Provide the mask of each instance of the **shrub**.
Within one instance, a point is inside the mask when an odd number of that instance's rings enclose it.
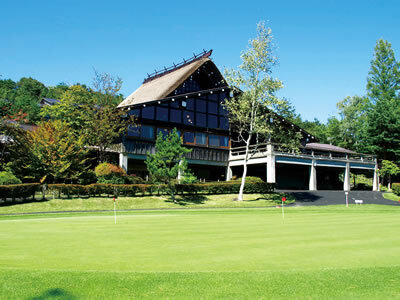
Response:
[[[95,173],[97,177],[97,181],[98,183],[109,184],[124,184],[125,182],[124,176],[125,178],[126,174],[126,173],[121,167],[108,163],[105,162],[100,164],[95,168]]]
[[[79,184],[84,185],[92,184],[97,182],[97,177],[94,171],[90,170],[86,170],[88,171],[83,172],[79,178]]]
[[[393,183],[392,185],[392,189],[393,193],[394,193],[399,196],[400,196],[400,183]]]
[[[126,174],[124,170],[121,167],[108,163],[105,162],[100,164],[95,168],[95,173],[97,177],[105,176],[113,174],[119,174],[122,176]]]
[[[22,183],[20,179],[19,179],[13,174],[9,172],[3,171],[1,172],[0,173],[0,185],[18,184],[20,184]]]
[[[246,183],[262,183],[264,182],[261,178],[253,176],[246,176]],[[241,182],[242,178],[238,178],[236,179],[231,181],[240,182]]]
[[[29,183],[27,184],[16,184],[4,185],[0,185],[0,198],[2,199],[11,198],[15,201],[15,198],[19,198],[26,199],[26,198],[32,196],[34,199],[35,192],[40,190],[40,183]]]
[[[140,177],[133,174],[131,175],[127,175],[125,178],[126,183],[131,184],[141,184],[145,183],[144,179],[143,179]]]

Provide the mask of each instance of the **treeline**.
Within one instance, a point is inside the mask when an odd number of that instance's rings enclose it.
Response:
[[[339,117],[331,117],[325,124],[316,119],[312,121],[302,121],[301,117],[297,115],[294,120],[297,124],[317,137],[323,143],[329,143],[362,153],[368,153],[377,155],[380,160],[388,160],[400,165],[400,64],[396,59],[395,55],[390,43],[384,40],[380,39],[375,46],[374,53],[367,78],[366,91],[366,95],[358,96],[350,96],[337,103],[338,113]]]
[[[119,93],[123,81],[118,77],[113,77],[106,73],[102,73],[95,71],[95,75],[91,86],[78,83],[71,85],[60,83],[55,86],[47,86],[41,82],[33,78],[24,77],[16,82],[10,79],[0,79],[0,118],[16,119],[31,124],[36,124],[48,116],[48,111],[42,111],[39,104],[43,98],[47,98],[59,100],[65,100],[72,97],[75,98],[68,102],[70,103],[74,101],[79,104],[86,104],[91,103],[101,105],[118,105],[123,99],[123,95]]]
[[[107,149],[117,142],[133,120],[127,116],[120,110],[116,110],[116,105],[122,100],[122,96],[119,92],[122,85],[122,80],[106,73],[95,72],[91,87],[79,84],[68,86],[62,84],[55,87],[47,87],[38,81],[31,78],[23,78],[16,83],[11,80],[2,80],[0,92],[2,106],[2,119],[0,123],[0,134],[5,140],[0,145],[0,171],[4,171],[3,176],[10,182],[14,175],[24,182],[36,182],[40,180],[48,182],[79,182],[78,180],[86,177],[92,166],[106,159]],[[50,105],[40,108],[39,103],[43,97],[50,97],[59,100],[54,105]],[[27,130],[19,124],[33,124],[37,127],[33,130]]]

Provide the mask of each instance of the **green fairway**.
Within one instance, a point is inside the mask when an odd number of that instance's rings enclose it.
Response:
[[[0,299],[17,298],[27,299],[37,297],[42,300],[57,295],[59,299],[82,298],[249,298],[365,299],[400,298],[400,287],[398,280],[400,273],[400,240],[396,229],[400,226],[400,210],[394,207],[364,205],[347,208],[343,206],[325,207],[287,208],[284,223],[279,208],[257,209],[187,210],[169,211],[146,211],[119,214],[116,226],[111,213],[42,215],[28,216],[4,216],[0,218]]]

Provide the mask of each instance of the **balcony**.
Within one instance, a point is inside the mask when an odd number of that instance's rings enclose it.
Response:
[[[191,146],[185,146],[188,148],[193,150],[185,155],[186,158],[192,160],[210,161],[219,162],[227,162],[229,157],[229,149],[220,149],[210,148]],[[137,155],[141,155],[145,156],[147,153],[154,154],[155,152],[155,142],[150,142],[129,140],[119,145],[121,153],[122,152]]]

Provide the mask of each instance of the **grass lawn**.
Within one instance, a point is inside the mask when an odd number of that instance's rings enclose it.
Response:
[[[382,194],[384,198],[389,200],[398,201],[400,200],[400,197],[393,193],[385,192],[387,193],[384,193]]]
[[[341,206],[286,208],[284,223],[279,209],[227,209],[147,211],[120,212],[115,226],[112,213],[81,213],[48,215],[0,216],[0,299],[82,299],[127,299],[140,298],[199,299],[233,298],[254,299],[264,298],[283,299],[378,299],[400,298],[400,240],[397,235],[400,224],[400,210],[396,207],[368,205],[358,206],[352,205],[348,208]]]
[[[172,208],[196,208],[227,207],[261,207],[276,206],[275,200],[280,200],[283,194],[279,193],[265,194],[267,195],[255,194],[244,194],[244,202],[232,201],[237,198],[237,194],[213,195],[197,195],[177,196],[178,204],[173,203],[168,196],[123,197],[119,197],[117,201],[117,209],[121,210],[132,209]],[[30,203],[23,203],[17,204],[9,202],[4,203],[0,203],[0,214],[13,213],[45,212],[52,211],[69,211],[92,210],[113,210],[113,204],[112,197],[108,198],[103,197],[90,198],[52,199],[52,195],[47,195],[48,201],[34,201]],[[287,196],[288,199],[287,204],[294,202],[293,196]],[[41,196],[37,196],[36,199],[41,199]]]

